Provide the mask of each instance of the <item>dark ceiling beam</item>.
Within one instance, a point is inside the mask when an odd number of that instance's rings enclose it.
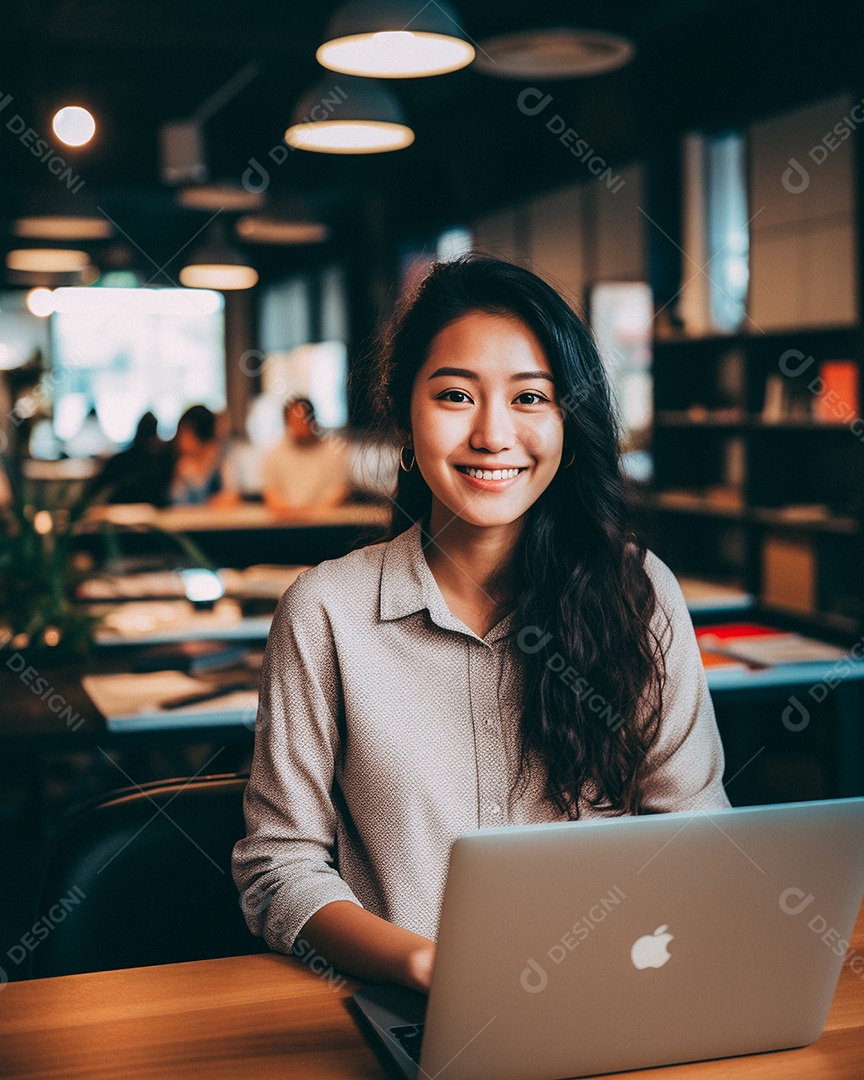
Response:
[[[244,3],[192,3],[188,1],[153,3],[148,0],[44,0],[34,3],[16,0],[6,5],[2,45],[30,45],[41,49],[86,44],[90,46],[121,48],[131,53],[175,49],[194,49],[205,54],[225,53],[276,56],[290,60],[308,61],[318,47],[331,4],[250,2]]]

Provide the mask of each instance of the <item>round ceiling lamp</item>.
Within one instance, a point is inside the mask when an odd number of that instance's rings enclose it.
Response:
[[[368,77],[399,78],[430,76],[454,71],[469,65],[474,58],[475,51],[450,6],[434,0],[421,6],[407,0],[351,0],[336,11],[328,27],[326,40],[315,53],[320,65],[337,72]]]
[[[30,290],[26,298],[26,305],[29,311],[34,315],[41,318],[50,316],[54,310],[53,290],[43,287],[37,287]]]
[[[229,183],[213,183],[186,187],[178,191],[176,197],[178,203],[187,208],[214,212],[222,210],[232,212],[246,212],[259,209],[263,206],[266,200],[263,192],[250,191],[242,186]]]
[[[179,272],[179,280],[185,287],[230,291],[252,288],[258,282],[258,273],[237,249],[228,243],[222,222],[218,221],[213,223],[208,241],[192,254],[188,264]]]
[[[625,66],[635,55],[635,45],[630,39],[607,31],[562,27],[556,27],[500,35],[481,42],[476,64],[477,68],[487,74],[511,79],[565,79],[596,76]]]
[[[18,237],[32,239],[77,240],[93,240],[109,238],[114,232],[111,224],[105,217],[66,215],[34,215],[18,218],[12,226],[12,234]]]
[[[88,110],[80,106],[67,106],[58,110],[52,121],[52,128],[56,136],[67,145],[74,147],[82,146],[91,140],[96,130],[95,120]]]
[[[9,251],[6,256],[6,265],[10,270],[27,272],[72,273],[83,271],[90,263],[89,257],[85,251],[61,248],[27,248]]]
[[[247,243],[282,245],[297,245],[322,243],[327,240],[329,231],[326,224],[314,221],[286,219],[261,216],[247,216],[239,218],[235,226],[237,234]]]
[[[387,152],[405,148],[414,142],[414,132],[405,122],[401,107],[389,90],[366,79],[344,76],[335,84],[320,84],[301,98],[294,111],[292,124],[285,133],[284,141],[295,149],[334,154],[365,154]]]

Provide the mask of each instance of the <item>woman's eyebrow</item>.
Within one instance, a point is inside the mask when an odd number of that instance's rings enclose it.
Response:
[[[511,376],[511,381],[526,381],[536,379],[545,379],[554,384],[554,377],[550,374],[546,372],[537,370],[515,374]]]
[[[453,367],[442,367],[433,372],[429,377],[430,380],[440,376],[453,376],[461,378],[476,379],[477,377],[476,373],[471,370]]]
[[[429,380],[442,376],[448,376],[469,379],[477,379],[477,374],[469,369],[465,369],[452,367],[441,367],[434,372],[429,376]],[[537,370],[525,372],[515,374],[511,376],[511,381],[526,381],[536,379],[546,379],[554,384],[554,379],[552,375],[543,371]]]

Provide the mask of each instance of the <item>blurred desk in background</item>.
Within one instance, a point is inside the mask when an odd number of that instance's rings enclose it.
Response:
[[[136,554],[152,550],[161,533],[183,533],[191,539],[216,566],[247,567],[256,563],[285,563],[312,564],[339,557],[354,549],[383,539],[388,529],[392,510],[390,504],[372,503],[353,503],[293,516],[281,516],[259,503],[248,503],[228,508],[212,508],[205,506],[181,506],[159,509],[143,504],[94,507],[88,516],[88,525],[78,537],[78,547],[98,556],[106,543],[101,529],[106,525],[112,526],[126,552]]]
[[[745,611],[754,607],[754,596],[738,588],[717,584],[708,580],[679,576],[678,581],[691,616]]]

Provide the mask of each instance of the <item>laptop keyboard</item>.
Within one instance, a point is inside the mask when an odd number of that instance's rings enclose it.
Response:
[[[412,1024],[389,1028],[389,1032],[399,1043],[402,1048],[411,1058],[415,1063],[419,1064],[422,1036],[425,1024]]]

